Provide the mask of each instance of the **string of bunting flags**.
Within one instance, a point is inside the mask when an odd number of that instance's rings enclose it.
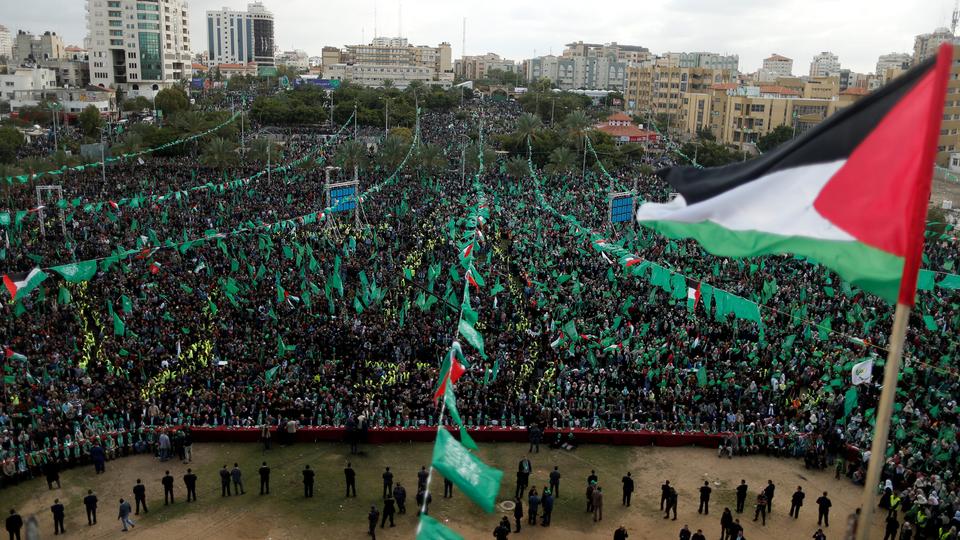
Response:
[[[4,177],[4,181],[9,185],[15,182],[24,183],[44,176],[53,175],[60,175],[72,171],[81,171],[86,169],[100,166],[124,159],[128,159],[144,155],[178,145],[198,139],[216,131],[235,121],[240,116],[240,112],[235,112],[232,116],[222,123],[206,131],[162,144],[158,146],[130,153],[126,153],[115,157],[108,157],[104,160],[70,167],[66,166],[56,169],[28,174]]]
[[[437,434],[421,506],[420,518],[416,536],[417,540],[463,540],[461,536],[426,514],[431,480],[435,468],[487,513],[492,513],[503,475],[502,471],[487,465],[469,450],[477,450],[477,446],[465,429],[456,405],[455,384],[470,366],[459,341],[454,339],[441,365],[439,382],[433,396],[435,400],[442,398],[437,425]],[[475,264],[477,251],[481,250],[484,242],[483,228],[490,218],[490,211],[480,178],[484,172],[483,151],[483,124],[481,118],[479,128],[478,171],[472,180],[478,203],[470,209],[466,217],[459,220],[464,227],[459,246],[460,265],[464,268],[463,292],[456,332],[483,358],[487,359],[482,336],[476,329],[478,314],[471,305],[470,290],[473,286],[478,293],[485,283]],[[454,425],[459,426],[460,442],[456,440],[444,426],[443,415],[448,411]]]

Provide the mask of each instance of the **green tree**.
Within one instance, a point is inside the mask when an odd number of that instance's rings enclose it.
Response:
[[[236,145],[231,141],[218,137],[214,137],[206,146],[201,157],[201,162],[205,165],[210,167],[221,168],[232,166],[237,162],[237,158]]]
[[[566,147],[557,147],[550,154],[548,163],[546,170],[549,174],[562,175],[570,173],[576,166],[576,157],[570,149]]]
[[[88,137],[93,137],[97,135],[98,131],[102,124],[102,119],[99,110],[93,105],[89,105],[85,108],[84,108],[78,116],[78,121],[81,133]]]
[[[5,126],[0,128],[0,163],[13,164],[16,160],[18,150],[25,142],[23,135],[14,127]]]
[[[469,175],[477,172],[479,165],[479,150],[477,144],[472,144],[466,148],[466,171]],[[483,160],[485,171],[489,172],[496,159],[496,154],[493,149],[487,146],[484,146],[483,151]]]
[[[791,126],[782,125],[777,127],[772,131],[758,139],[757,144],[757,148],[764,153],[768,152],[776,148],[782,144],[792,139],[794,131]]]
[[[518,156],[513,156],[506,163],[506,172],[509,177],[516,179],[525,179],[529,177],[529,168],[526,159]]]
[[[277,146],[270,140],[266,138],[256,138],[250,142],[249,146],[246,150],[246,158],[254,162],[262,163],[266,163],[268,160],[275,164],[277,162],[278,152]]]
[[[384,141],[379,149],[378,162],[381,168],[385,171],[391,172],[397,168],[405,156],[409,148],[410,143],[398,136],[390,135]]]
[[[152,108],[152,102],[143,96],[139,96],[135,98],[124,100],[122,105],[122,109],[127,112],[138,111]]]
[[[420,172],[428,176],[434,176],[444,171],[449,167],[449,163],[439,146],[434,144],[428,144],[424,145],[420,145],[415,155],[417,167]]]
[[[171,87],[160,90],[157,94],[154,101],[158,109],[162,111],[165,116],[170,116],[177,112],[188,109],[190,106],[189,99],[186,93],[178,87]]]
[[[566,116],[564,120],[563,127],[571,142],[575,144],[578,149],[582,149],[584,142],[583,140],[584,136],[591,127],[591,122],[589,117],[581,110],[577,110]]]
[[[525,143],[528,137],[534,139],[538,137],[543,127],[543,123],[539,117],[529,113],[524,113],[517,120],[515,132],[519,139]]]
[[[334,162],[345,171],[352,171],[355,166],[362,171],[366,169],[368,162],[368,156],[366,148],[362,142],[355,140],[349,140],[339,146],[334,157]]]

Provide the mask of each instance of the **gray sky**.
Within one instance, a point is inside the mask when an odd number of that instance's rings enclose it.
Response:
[[[467,54],[494,52],[515,60],[560,51],[570,41],[609,42],[647,46],[654,52],[705,51],[740,54],[740,71],[751,72],[758,68],[763,58],[774,52],[794,58],[794,74],[806,74],[812,55],[827,49],[839,55],[842,66],[861,72],[872,72],[878,55],[890,52],[912,52],[914,35],[948,25],[955,0],[537,0],[404,0],[402,7],[403,33],[412,43],[434,45],[444,40],[452,43],[454,58],[461,56],[462,20],[467,17]],[[284,50],[299,48],[317,56],[324,45],[341,46],[371,39],[374,32],[374,0],[263,0],[275,16],[277,44]],[[0,22],[15,32],[18,28],[38,32],[50,29],[63,36],[68,43],[81,45],[85,34],[85,0],[32,0],[26,9],[13,9],[13,0],[0,0],[6,9],[0,10]],[[247,0],[191,0],[190,5],[192,47],[199,52],[206,42],[205,10],[224,7],[245,8]],[[394,36],[398,33],[398,0],[376,0],[378,34]]]

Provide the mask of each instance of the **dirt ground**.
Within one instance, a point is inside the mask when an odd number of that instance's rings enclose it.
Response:
[[[61,489],[48,490],[42,478],[0,491],[2,510],[14,507],[26,518],[35,514],[42,538],[51,536],[53,526],[49,507],[58,496],[67,507],[66,532],[72,538],[92,539],[120,537],[117,509],[120,496],[129,499],[137,477],[147,484],[150,512],[132,517],[138,526],[124,536],[147,539],[214,538],[247,539],[366,539],[366,516],[371,504],[379,504],[384,466],[390,466],[397,480],[407,487],[409,501],[414,496],[417,470],[429,460],[431,445],[413,444],[365,447],[361,455],[350,457],[344,444],[303,444],[264,452],[258,444],[196,444],[192,467],[199,475],[198,502],[185,503],[182,479],[188,466],[174,461],[163,463],[144,455],[108,462],[105,475],[95,476],[91,467],[64,471]],[[524,517],[522,532],[510,538],[565,540],[610,539],[618,525],[626,525],[631,539],[675,539],[683,524],[702,529],[709,539],[719,536],[719,521],[724,507],[735,507],[734,487],[744,478],[750,487],[746,513],[738,516],[749,540],[806,540],[816,531],[816,498],[826,490],[832,500],[831,527],[825,530],[829,539],[842,539],[846,518],[858,502],[861,491],[846,480],[835,481],[830,473],[805,470],[800,461],[760,457],[719,459],[712,450],[688,448],[585,446],[570,452],[545,449],[529,456],[535,469],[530,481],[540,487],[548,483],[548,474],[555,464],[563,476],[550,528],[528,526]],[[490,539],[503,510],[487,516],[455,488],[453,499],[442,498],[442,479],[436,474],[430,487],[434,496],[430,514],[468,539]],[[517,463],[528,448],[519,444],[482,444],[479,454],[486,462],[505,471],[499,502],[513,497]],[[596,524],[585,510],[585,480],[591,469],[596,471],[605,494],[603,520]],[[245,495],[220,497],[217,470],[236,461],[244,472]],[[765,527],[753,522],[751,503],[769,478],[777,485],[773,511]],[[378,539],[414,538],[416,506],[408,501],[408,514],[397,516],[395,528],[376,529]],[[678,521],[664,520],[659,510],[659,485],[668,478],[680,494]],[[87,527],[82,501],[87,489],[94,489],[100,499],[99,524]],[[342,469],[349,458],[358,474],[358,498],[344,498]],[[168,468],[176,478],[176,504],[163,506],[160,479]],[[709,516],[697,515],[698,489],[705,479],[714,487]],[[808,495],[798,521],[787,516],[790,495],[799,484]],[[300,472],[308,462],[317,473],[315,497],[304,499]],[[256,470],[264,459],[272,468],[270,495],[259,496]],[[637,483],[631,506],[622,507],[620,478],[629,470]],[[877,518],[875,537],[882,537],[881,523]]]

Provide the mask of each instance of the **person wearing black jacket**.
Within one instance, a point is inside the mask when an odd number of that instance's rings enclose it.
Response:
[[[64,525],[65,512],[64,505],[60,503],[59,499],[55,499],[54,503],[51,507],[55,528],[55,535],[62,533],[65,534]]]
[[[514,501],[515,502],[514,515],[516,529],[515,532],[521,532],[521,521],[523,517],[523,511],[522,500],[520,497],[516,497]]]
[[[631,497],[634,490],[634,480],[633,480],[630,472],[626,472],[628,473],[622,478],[622,488],[623,492],[622,497],[622,505],[629,507],[631,502]]]
[[[665,504],[669,497],[670,489],[670,483],[667,479],[663,485],[662,483],[661,489],[660,510],[663,511]]]
[[[406,490],[399,481],[394,485],[393,496],[396,502],[398,510],[398,514],[406,514],[405,500],[406,502]]]
[[[818,506],[818,526],[822,525],[828,527],[829,527],[829,511],[832,504],[831,500],[827,497],[828,493],[825,491],[822,496],[818,498],[816,502]]]
[[[561,475],[558,469],[558,466],[555,466],[553,471],[550,473],[549,477],[550,489],[555,497],[559,497],[559,487]]]
[[[57,483],[57,488],[61,488],[59,469],[58,463],[54,461],[50,461],[43,466],[44,472],[48,486],[48,489],[53,490],[53,483]]]
[[[133,488],[133,492],[135,499],[136,508],[135,515],[139,515],[141,504],[143,507],[144,513],[148,513],[148,510],[145,498],[145,486],[141,483],[141,479],[137,479],[136,484]]]
[[[191,497],[194,502],[197,501],[196,490],[197,474],[192,473],[192,469],[188,468],[187,473],[183,478],[187,491],[187,502],[191,502]]]
[[[269,494],[270,490],[269,487],[270,473],[270,469],[264,461],[258,471],[260,479],[260,495]]]
[[[219,472],[221,483],[221,496],[231,496],[230,479],[231,481],[230,472],[224,464],[223,467]]]
[[[614,533],[614,540],[627,540],[629,535],[625,527],[621,525]]]
[[[766,506],[766,511],[768,515],[772,513],[772,502],[775,492],[775,485],[772,480],[768,480],[768,485],[764,489],[764,493],[766,500],[767,508]]]
[[[97,520],[96,514],[98,501],[97,496],[93,494],[93,490],[88,490],[88,494],[84,497],[83,501],[86,511],[89,526],[96,524]]]
[[[162,485],[164,489],[164,505],[173,504],[174,502],[174,495],[173,491],[174,479],[170,472],[171,471],[166,471],[164,477],[162,477]]]
[[[732,532],[734,520],[733,516],[729,508],[724,508],[720,521],[722,530],[720,539],[728,538],[732,537]]]
[[[350,462],[348,462],[346,467],[344,470],[346,486],[346,493],[345,497],[350,497],[351,491],[352,491],[354,497],[356,497],[356,474],[352,467]]]
[[[314,480],[315,476],[315,472],[311,469],[309,464],[307,464],[302,472],[303,477],[304,493],[304,497],[307,498],[313,497]]]
[[[391,527],[394,527],[395,505],[395,500],[393,499],[391,494],[388,494],[385,499],[380,527],[384,528],[386,522],[389,517]]]
[[[708,481],[704,481],[704,485],[699,488],[700,496],[699,501],[698,514],[702,512],[705,516],[709,514],[709,502],[712,491]]]
[[[376,536],[375,534],[376,528],[377,523],[379,519],[379,512],[374,505],[371,505],[370,513],[369,511],[368,516],[368,526],[369,524],[368,534],[375,540]]]
[[[740,485],[736,489],[736,513],[743,513],[748,490],[748,486],[743,478]]]
[[[10,513],[5,522],[6,531],[8,531],[10,540],[21,540],[21,534],[20,532],[23,526],[23,520],[21,516],[16,513],[14,509],[10,509]]]
[[[796,519],[799,517],[800,506],[801,508],[806,494],[802,491],[802,487],[798,486],[797,490],[793,493],[791,501],[790,515]]]

